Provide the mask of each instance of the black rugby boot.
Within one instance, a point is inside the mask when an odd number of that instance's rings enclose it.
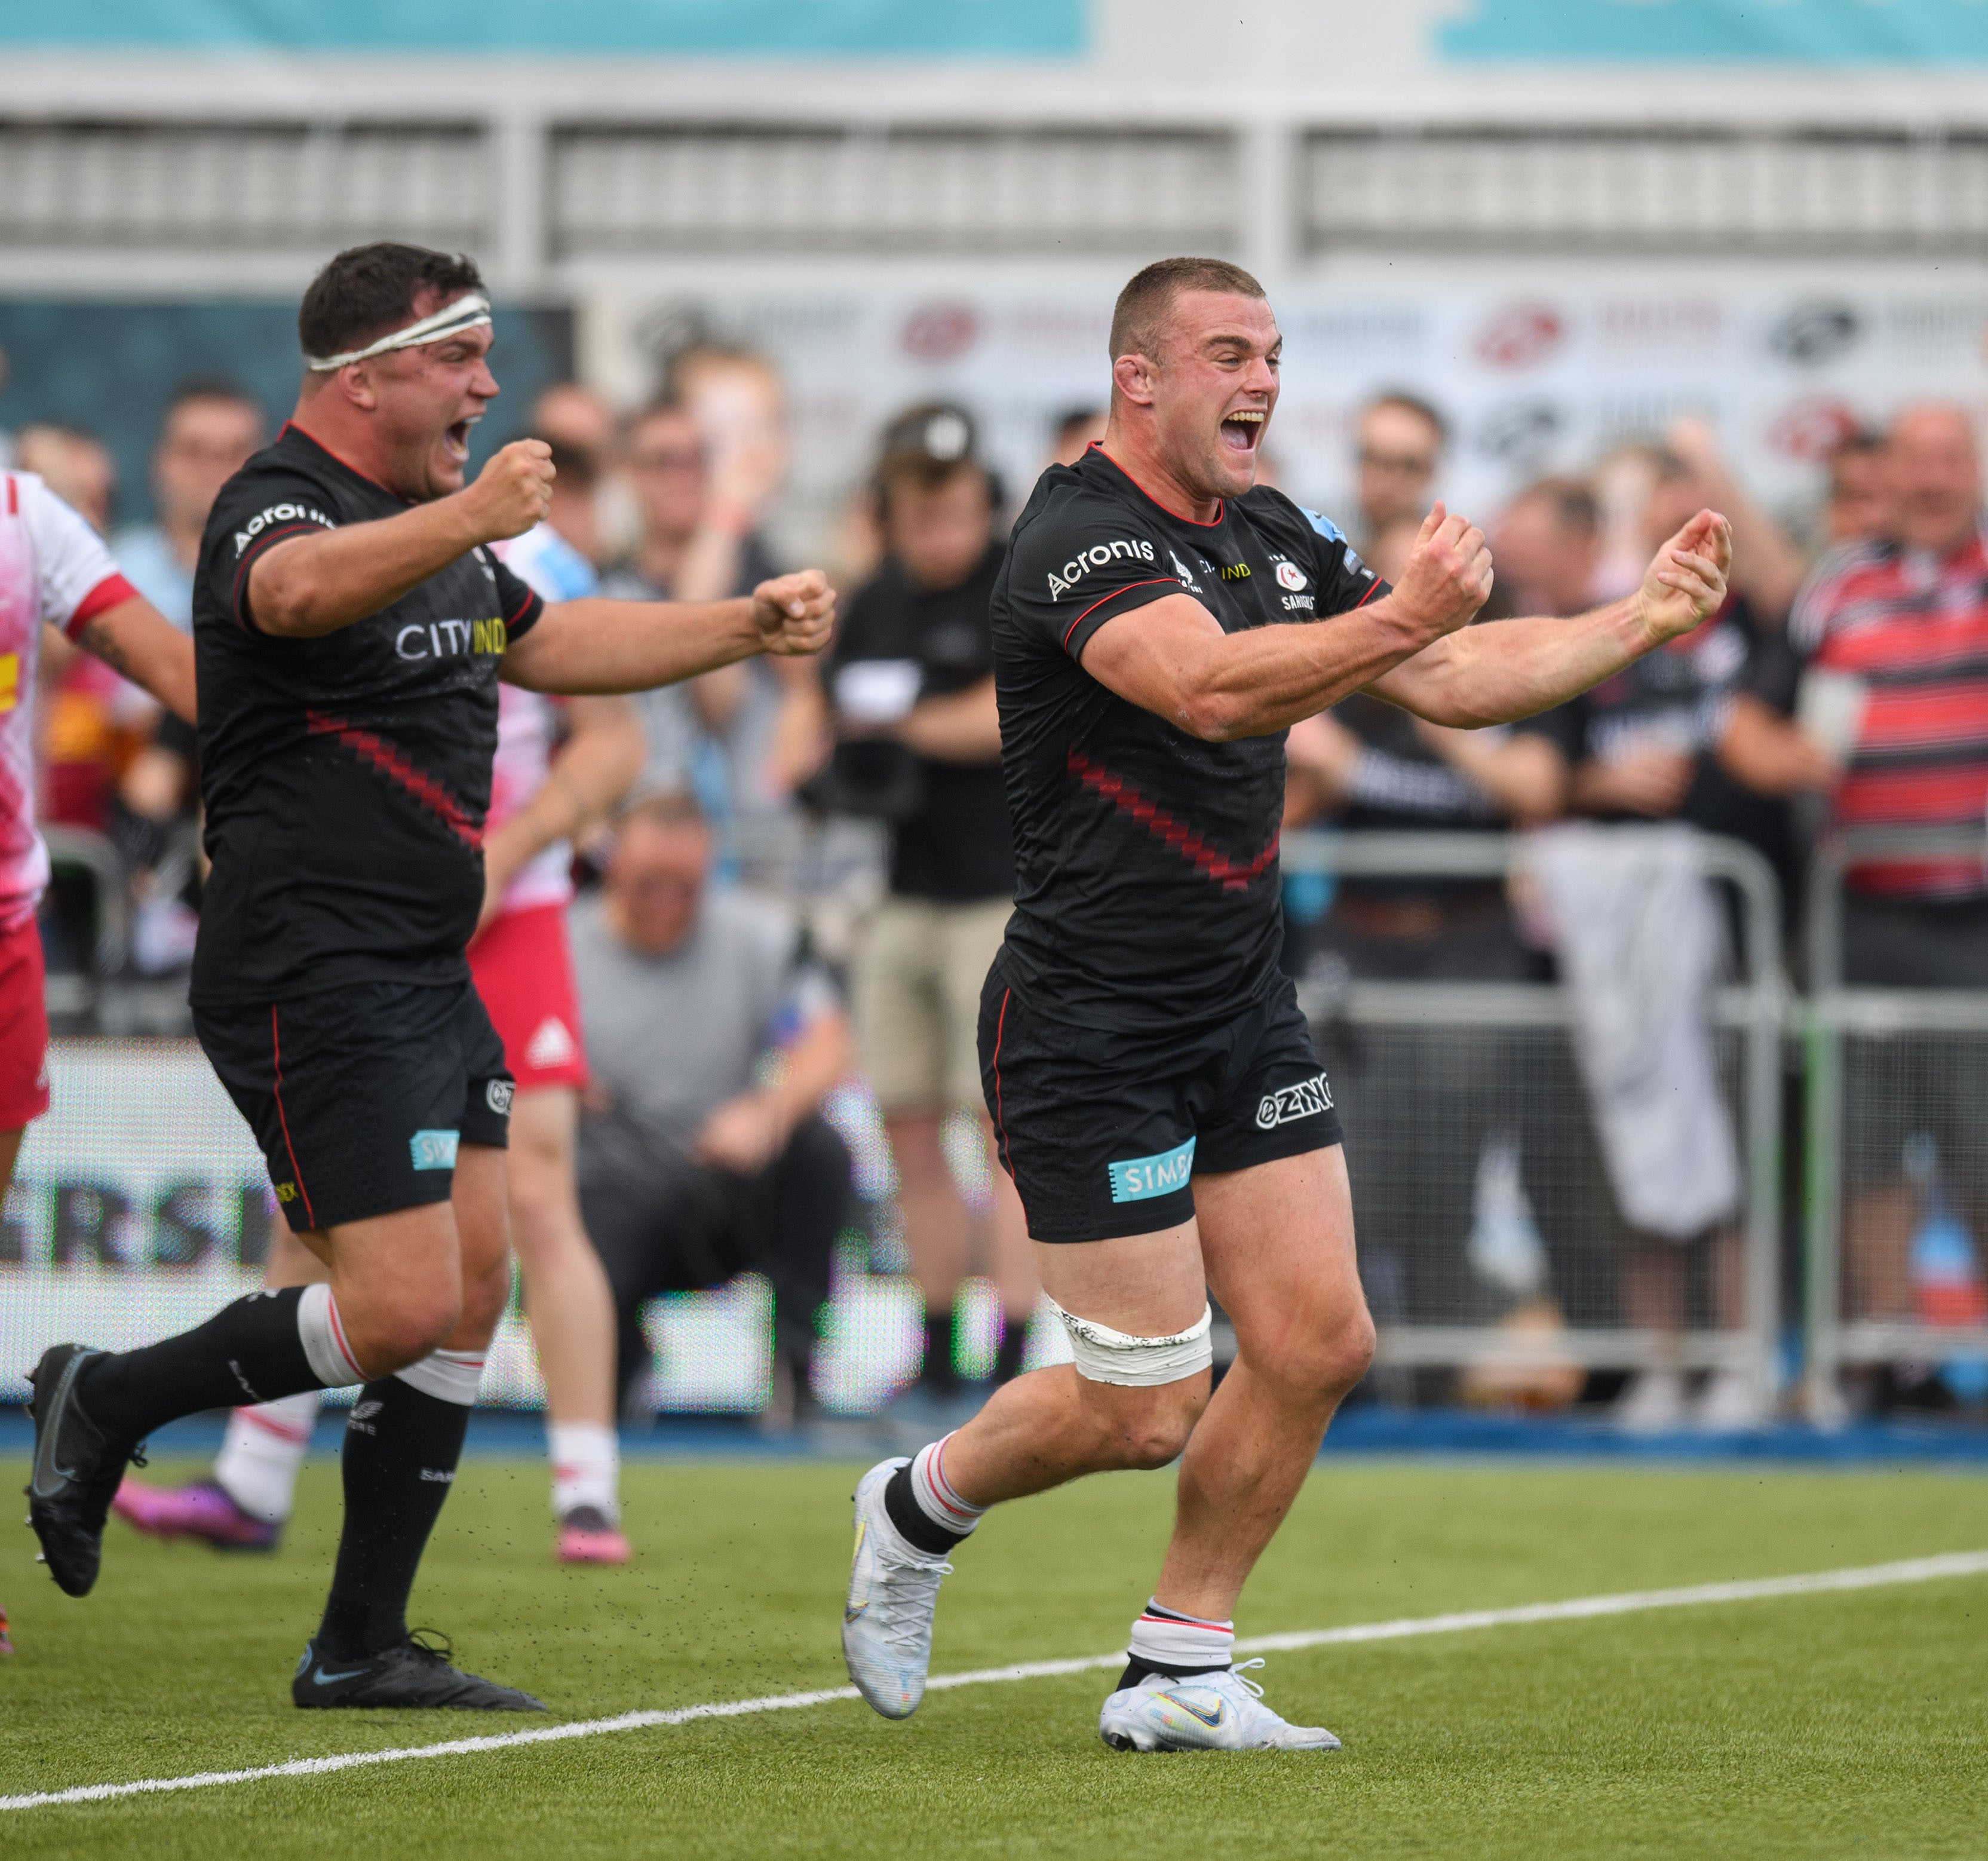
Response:
[[[44,1559],[59,1588],[72,1596],[82,1597],[91,1590],[99,1574],[102,1537],[108,1511],[128,1461],[144,1464],[143,1454],[106,1435],[83,1409],[76,1388],[82,1372],[105,1353],[75,1344],[63,1344],[46,1351],[29,1378],[34,1392],[29,1408],[36,1435],[30,1483],[25,1490],[30,1501],[29,1521],[39,1539]]]
[[[459,1670],[449,1663],[453,1649],[446,1637],[437,1636],[439,1647],[417,1638],[434,1631],[416,1629],[407,1641],[373,1656],[343,1660],[321,1654],[314,1642],[307,1645],[292,1683],[293,1703],[299,1708],[444,1708],[504,1711],[544,1711],[543,1702],[519,1690],[502,1687]]]

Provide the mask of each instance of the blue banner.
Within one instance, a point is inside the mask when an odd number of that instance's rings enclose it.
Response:
[[[918,56],[1072,56],[1087,46],[1089,0],[481,0],[468,8],[453,0],[16,0],[0,7],[0,42],[19,46],[336,52],[392,50],[499,53]]]
[[[1790,65],[1949,64],[1988,63],[1988,7],[1976,0],[1476,0],[1469,16],[1439,25],[1434,38],[1439,56],[1453,61],[1783,63]]]

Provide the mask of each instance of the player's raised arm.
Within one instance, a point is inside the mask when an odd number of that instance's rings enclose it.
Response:
[[[1426,519],[1399,587],[1320,625],[1271,627],[1226,634],[1202,604],[1185,594],[1165,597],[1102,625],[1081,651],[1083,668],[1108,689],[1199,738],[1215,742],[1277,732],[1363,688],[1469,621],[1489,594],[1493,570],[1482,531],[1438,505]]]
[[[529,689],[560,693],[629,693],[677,682],[758,655],[813,655],[826,647],[832,631],[836,594],[820,570],[810,570],[762,582],[749,597],[710,604],[637,602],[592,597],[553,604],[506,655],[501,670],[505,680]]]
[[[541,519],[549,506],[553,474],[549,448],[543,441],[528,439],[512,442],[492,457],[473,484],[391,517],[289,536],[265,548],[250,563],[245,607],[257,630],[290,638],[322,636],[370,617],[478,545],[519,536]]]
[[[1702,509],[1655,554],[1638,589],[1631,595],[1571,618],[1532,618],[1492,622],[1451,634],[1374,678],[1368,690],[1433,722],[1467,728],[1510,722],[1537,714],[1587,690],[1657,647],[1693,629],[1724,604],[1732,557],[1731,529],[1723,516]]]

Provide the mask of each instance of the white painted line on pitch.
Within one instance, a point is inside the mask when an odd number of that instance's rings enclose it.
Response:
[[[1797,1575],[1631,1592],[1238,1639],[1236,1653],[1283,1652],[1542,1622],[1585,1619],[1654,1610],[1857,1590],[1988,1574],[1988,1551],[1974,1551]],[[603,1718],[424,1745],[303,1758],[266,1766],[0,1797],[0,1812],[210,1788],[277,1778],[316,1776],[370,1765],[482,1752],[644,1729],[803,1708],[860,1697],[851,1686],[661,1710],[638,1710]],[[931,1677],[929,1691],[1057,1677],[1117,1666],[1127,1658],[1122,1651],[1093,1656],[1016,1664]]]

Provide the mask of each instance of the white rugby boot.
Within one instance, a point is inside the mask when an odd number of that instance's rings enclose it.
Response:
[[[882,1462],[864,1475],[854,1494],[855,1541],[841,1633],[847,1671],[866,1702],[886,1718],[901,1721],[917,1709],[925,1690],[938,1591],[941,1579],[953,1568],[948,1561],[925,1553],[906,1541],[888,1517],[884,1498],[885,1485],[908,1460],[901,1456]]]
[[[1100,1734],[1105,1744],[1119,1751],[1256,1750],[1337,1750],[1341,1741],[1327,1729],[1293,1726],[1261,1703],[1263,1689],[1242,1671],[1264,1665],[1259,1658],[1231,1668],[1176,1680],[1156,1673],[1107,1698],[1100,1714]]]

